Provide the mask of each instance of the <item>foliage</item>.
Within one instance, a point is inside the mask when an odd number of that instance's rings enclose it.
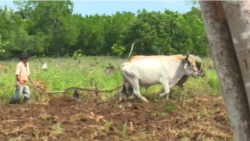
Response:
[[[80,57],[82,57],[82,51],[83,50],[79,49],[75,51],[74,52],[73,56],[75,60]]]
[[[4,52],[3,53],[5,52],[4,47],[5,46],[10,42],[7,42],[3,43],[1,38],[3,37],[0,35],[0,52]]]
[[[120,55],[125,51],[125,47],[122,46],[117,44],[114,44],[111,48],[113,53],[119,55]]]
[[[140,10],[136,13],[128,12],[117,12],[112,15],[89,15],[73,14],[73,10],[74,4],[70,1],[29,1],[14,1],[14,4],[18,7],[16,11],[6,6],[0,8],[0,33],[3,43],[10,42],[4,46],[5,54],[0,56],[1,59],[7,59],[17,55],[26,50],[30,55],[40,57],[44,55],[49,57],[72,56],[76,50],[82,50],[82,55],[120,55],[127,56],[130,50],[132,43],[135,43],[133,54],[166,54],[187,53],[187,51],[200,55],[208,55],[206,35],[200,11],[197,7],[192,7],[190,11],[182,14],[177,12],[171,11],[166,9],[163,13],[154,11],[150,12],[144,9]]]

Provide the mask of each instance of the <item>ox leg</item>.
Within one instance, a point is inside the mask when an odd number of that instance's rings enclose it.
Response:
[[[138,97],[134,95],[132,86],[129,86],[128,89],[129,94],[126,96],[128,97],[132,95],[132,99],[137,99]]]
[[[126,96],[127,94],[126,87],[124,83],[121,91],[120,90],[119,97],[119,102],[121,102],[123,98],[124,93]]]
[[[183,101],[185,97],[186,89],[182,86],[180,86],[181,92],[182,90],[180,101]]]
[[[126,87],[127,92],[126,90],[127,93],[125,93],[127,98],[131,96],[133,93],[133,89],[131,85],[129,85],[127,86]],[[134,95],[133,94],[133,96],[134,96]]]
[[[130,85],[128,88],[128,94],[129,92],[128,96],[131,96],[129,95],[133,94],[133,89]]]
[[[132,85],[133,87],[133,91],[135,95],[143,101],[145,102],[149,102],[148,101],[145,97],[141,95],[140,90],[139,80],[134,78],[135,79],[130,80],[133,81],[130,83],[134,85]]]
[[[169,100],[169,94],[170,90],[169,83],[168,81],[160,80],[161,83],[164,89],[164,93],[163,91],[159,96],[161,97],[165,97],[166,95],[166,100]]]

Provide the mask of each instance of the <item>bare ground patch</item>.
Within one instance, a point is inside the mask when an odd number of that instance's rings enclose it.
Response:
[[[143,103],[138,100],[131,102],[123,102],[119,104],[113,99],[101,103],[97,103],[91,99],[84,103],[65,97],[52,98],[48,104],[35,104],[13,105],[3,105],[0,109],[0,140],[24,140],[28,141],[39,140],[62,140],[73,141],[88,140],[113,141],[128,140],[132,141],[141,140],[157,140],[161,141],[186,139],[187,140],[233,140],[224,105],[223,105],[221,96],[210,96],[202,95],[190,96],[185,103],[175,100],[171,100],[168,102],[161,100],[155,96],[147,97],[151,103]]]

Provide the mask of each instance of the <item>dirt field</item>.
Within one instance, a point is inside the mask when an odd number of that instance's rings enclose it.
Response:
[[[232,136],[221,96],[212,97],[212,96],[199,95],[191,98],[185,103],[178,101],[170,100],[170,102],[161,101],[155,97],[146,97],[151,101],[148,104],[140,102],[139,100],[117,104],[115,100],[99,103],[93,102],[96,100],[90,100],[84,103],[76,101],[70,98],[64,97],[54,98],[50,100],[49,104],[45,105],[39,104],[9,105],[3,105],[0,109],[0,140],[11,140],[15,141],[20,140],[30,141],[37,140],[79,141],[91,141],[95,140],[106,141],[126,140],[133,141],[145,140],[149,141],[154,140],[164,141],[169,140],[209,140],[232,140]]]

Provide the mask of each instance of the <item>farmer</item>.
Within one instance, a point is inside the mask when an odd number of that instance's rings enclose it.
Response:
[[[25,53],[22,53],[20,59],[21,61],[17,64],[16,69],[15,75],[16,77],[16,83],[15,96],[12,98],[10,100],[8,104],[14,104],[19,103],[19,98],[22,93],[24,96],[23,102],[21,103],[27,103],[29,99],[30,95],[29,85],[28,87],[27,82],[28,78],[30,82],[33,83],[30,77],[30,70],[28,61],[29,55]]]

